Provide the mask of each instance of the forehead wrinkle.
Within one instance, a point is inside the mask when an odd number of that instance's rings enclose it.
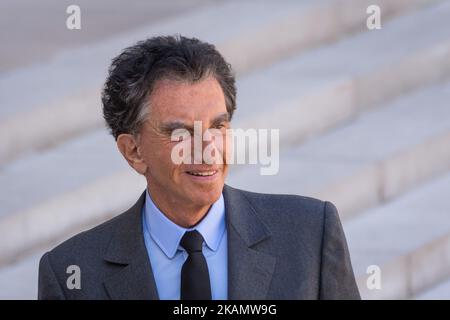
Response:
[[[180,128],[193,129],[195,123],[185,122],[181,120],[172,120],[174,121],[169,121],[162,123],[161,127],[165,129],[176,129]],[[213,118],[210,122],[211,123],[216,123],[226,121],[228,121],[229,117],[228,112],[223,112],[225,113],[221,113]],[[193,120],[196,121],[202,121],[200,120]]]
[[[180,80],[163,79],[158,81],[155,85],[149,98],[154,100],[155,96],[158,103],[167,104],[169,101],[174,102],[173,100],[183,101],[187,98],[194,98],[197,96],[201,96],[205,97],[210,96],[216,96],[218,92],[222,100],[226,101],[221,87],[217,80],[213,77],[208,77],[199,81],[192,82],[188,81]],[[201,85],[209,82],[208,90],[201,86]],[[164,95],[158,93],[165,91]]]

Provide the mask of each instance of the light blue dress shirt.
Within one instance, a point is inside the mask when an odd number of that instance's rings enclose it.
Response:
[[[207,262],[210,277],[212,300],[223,300],[227,299],[227,285],[228,281],[227,264],[227,235],[225,217],[225,208],[223,195],[213,204],[207,214],[198,225],[190,229],[183,228],[170,220],[157,208],[147,190],[145,203],[142,216],[143,220],[143,231],[145,243],[156,283],[158,293],[160,300],[180,300],[181,270],[182,266],[187,258],[189,254],[178,244],[186,231],[195,230],[201,233],[205,241],[203,245],[203,253]]]

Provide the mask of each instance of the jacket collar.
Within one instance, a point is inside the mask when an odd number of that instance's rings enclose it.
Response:
[[[271,255],[258,250],[257,245],[270,239],[270,233],[242,191],[225,185],[223,190],[228,240],[228,299],[232,300],[241,299],[264,299],[267,295],[275,266],[276,258]],[[145,199],[145,191],[134,206],[116,219],[120,219],[105,252],[104,259],[111,263],[124,266],[104,281],[104,285],[111,299],[159,299],[155,281],[144,242],[141,214]]]
[[[111,299],[123,300],[128,299],[149,299],[154,300],[159,298],[157,292],[156,285],[144,243],[143,230],[141,215],[141,211],[145,201],[145,191],[136,203],[127,211],[115,219],[121,219],[116,224],[117,226],[112,236],[104,256],[104,260],[114,264],[123,265],[122,269],[112,275],[104,281],[104,285]]]

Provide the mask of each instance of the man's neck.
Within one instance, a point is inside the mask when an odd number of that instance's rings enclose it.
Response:
[[[170,201],[163,197],[159,197],[156,192],[151,191],[150,188],[146,188],[152,200],[158,209],[170,220],[176,224],[184,228],[191,228],[198,224],[206,215],[212,205],[200,206],[195,206],[188,203],[182,203],[175,200]]]

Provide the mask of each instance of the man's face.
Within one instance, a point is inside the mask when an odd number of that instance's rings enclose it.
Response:
[[[195,83],[191,83],[166,80],[158,81],[150,97],[150,112],[147,120],[143,125],[139,138],[140,152],[147,166],[146,175],[150,192],[155,199],[163,199],[175,204],[183,204],[187,206],[204,206],[212,204],[220,197],[228,169],[226,164],[207,164],[204,161],[198,164],[194,164],[194,152],[192,148],[191,164],[182,163],[177,165],[172,158],[172,150],[180,141],[172,141],[171,136],[175,129],[187,129],[191,134],[191,138],[185,139],[182,143],[194,146],[194,121],[201,121],[202,133],[210,129],[215,132],[216,137],[220,134],[225,141],[226,130],[230,126],[223,91],[215,78],[210,77]],[[217,147],[220,155],[225,163],[225,150],[221,145],[213,146],[209,147]],[[201,151],[214,141],[200,142],[200,151]],[[212,171],[214,175],[209,175]]]

